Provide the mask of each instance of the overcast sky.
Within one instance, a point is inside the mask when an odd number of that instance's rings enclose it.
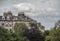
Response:
[[[5,12],[9,11],[13,11],[11,12],[15,15],[17,15],[19,11],[24,11],[26,15],[38,21],[38,22],[42,22],[40,23],[45,26],[45,29],[50,29],[52,26],[53,28],[53,26],[55,23],[56,22],[59,20],[60,20],[60,0],[0,0],[0,15],[3,15],[3,12],[7,11]]]

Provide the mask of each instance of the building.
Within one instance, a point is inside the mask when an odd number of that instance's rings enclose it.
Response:
[[[2,26],[9,30],[12,29],[13,30],[15,28],[13,28],[16,22],[17,23],[25,23],[28,27],[29,29],[38,28],[42,31],[44,31],[44,26],[41,25],[41,23],[39,23],[35,20],[32,19],[24,14],[24,12],[19,12],[17,16],[14,16],[11,11],[7,11],[9,12],[4,12],[3,16],[0,16],[0,26]]]

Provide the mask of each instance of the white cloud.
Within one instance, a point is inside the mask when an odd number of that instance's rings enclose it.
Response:
[[[21,11],[24,11],[27,15],[31,16],[35,16],[39,14],[37,14],[38,11],[36,7],[37,6],[32,5],[34,4],[26,3],[19,3],[21,4],[16,4],[13,6],[17,8]]]
[[[31,16],[31,17],[37,17],[38,16],[38,17],[41,16],[44,17],[45,16],[45,17],[48,16],[51,17],[51,16],[59,16],[60,15],[58,9],[54,8],[54,7],[50,6],[49,5],[46,5],[47,3],[45,5],[47,6],[39,5],[40,7],[36,6],[37,5],[31,4],[31,3],[19,3],[19,4],[14,4],[13,6],[21,11],[24,11],[26,15]],[[49,3],[48,4],[49,4]]]
[[[13,5],[20,10],[25,11],[34,11],[35,9],[35,8],[32,4],[28,3],[22,3],[18,4]]]

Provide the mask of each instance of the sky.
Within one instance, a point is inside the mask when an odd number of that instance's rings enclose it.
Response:
[[[41,22],[42,25],[45,26],[45,29],[48,30],[53,27],[58,20],[60,20],[60,0],[0,0],[0,15],[3,15],[3,13],[8,11],[12,11],[13,15],[17,15],[19,13],[17,12],[24,11],[25,12],[25,16],[26,15],[34,19],[34,20],[38,20],[36,21]]]

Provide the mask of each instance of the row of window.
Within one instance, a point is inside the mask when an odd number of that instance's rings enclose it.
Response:
[[[20,17],[16,16],[10,17],[9,16],[5,16],[4,18],[4,16],[0,18],[0,20],[27,20],[25,21],[31,20],[26,17],[18,16]]]
[[[1,23],[2,26],[7,27],[12,27],[12,24],[6,23]]]

